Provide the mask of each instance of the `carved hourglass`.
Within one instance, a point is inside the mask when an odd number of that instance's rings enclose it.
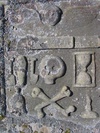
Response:
[[[74,55],[74,62],[75,60],[74,69],[74,85],[77,87],[89,87],[94,86],[95,82],[94,84],[95,80],[94,82],[95,69],[94,58],[94,53],[90,52],[76,52]]]

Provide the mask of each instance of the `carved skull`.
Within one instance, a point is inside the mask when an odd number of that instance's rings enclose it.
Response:
[[[51,3],[47,4],[47,2],[45,5],[44,3],[43,10],[40,11],[41,19],[43,23],[44,24],[52,26],[55,26],[61,19],[62,12],[60,8],[53,4],[49,4]]]
[[[65,71],[65,65],[62,59],[56,56],[50,55],[51,56],[47,55],[42,59],[42,60],[39,66],[39,69],[40,75],[44,80],[46,84],[54,84],[55,83],[55,79],[56,79],[64,75]]]

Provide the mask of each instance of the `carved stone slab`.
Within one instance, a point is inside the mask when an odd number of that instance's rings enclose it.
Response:
[[[99,78],[100,74],[98,68],[99,64],[98,60],[100,55],[99,50],[95,49],[87,50],[81,50],[79,53],[79,50],[74,50],[70,51],[65,49],[66,50],[44,50],[40,51],[40,50],[31,51],[30,54],[25,54],[21,55],[16,52],[7,52],[11,54],[10,55],[6,55],[6,77],[7,99],[8,111],[14,114],[15,115],[29,114],[33,116],[35,115],[39,118],[46,117],[53,117],[53,118],[61,120],[70,119],[74,121],[77,119],[80,121],[81,113],[85,111],[85,106],[86,106],[91,109],[90,110],[92,113],[91,107],[92,107],[94,112],[98,113],[97,118],[100,114],[98,108],[94,107],[98,104],[99,104],[94,98],[94,96],[96,96],[98,101],[99,99],[98,93],[99,89]],[[13,54],[15,59],[13,65],[13,75],[15,76],[16,84],[11,86],[12,85],[8,84],[12,82],[8,80],[11,70],[9,60],[13,56]],[[17,102],[17,98],[16,98],[16,102],[12,103],[14,97],[23,97],[19,107],[16,106]],[[85,101],[87,93],[89,93],[89,97],[93,100],[92,106],[89,102],[87,102],[87,106]],[[61,93],[64,86],[68,87],[69,92],[62,94],[64,93]],[[20,87],[21,91],[16,90],[16,87]],[[61,108],[57,105],[55,104],[58,99],[57,103],[60,104]],[[74,79],[74,77],[75,77],[75,81],[77,80],[78,81],[73,83]],[[95,70],[98,70],[98,73],[95,73]],[[72,93],[70,97],[68,96],[71,92]],[[12,108],[13,103],[15,106]],[[70,113],[71,117],[68,117]],[[68,89],[65,89],[65,93],[66,91]],[[17,110],[19,112],[16,112],[16,108]],[[77,74],[76,76],[72,75]],[[64,100],[63,96],[65,96]],[[73,59],[74,56],[74,61]],[[79,76],[81,75],[82,77]],[[95,80],[96,77],[96,82]],[[62,98],[61,100],[59,99]],[[67,99],[69,98],[70,100]],[[40,111],[42,110],[43,112]],[[67,115],[66,113],[67,110]]]
[[[8,133],[17,133],[21,132],[30,133],[73,133],[92,133],[100,133],[100,108],[99,110],[100,102],[100,48],[100,16],[99,1],[81,0],[80,1],[74,0],[68,0],[50,1],[44,0],[44,2],[31,0],[8,0],[9,8],[5,7],[5,11],[4,18],[1,17],[1,28],[3,26],[3,33],[1,37],[1,47],[0,70],[4,70],[0,77],[0,83],[1,87],[0,92],[0,120],[6,113],[6,118],[1,121],[0,128],[1,133],[5,127]],[[6,99],[4,98],[6,93]]]

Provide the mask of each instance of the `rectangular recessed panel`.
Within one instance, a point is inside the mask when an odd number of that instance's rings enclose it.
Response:
[[[95,87],[95,61],[94,52],[86,51],[84,52],[75,52],[73,55],[74,63],[73,67],[74,73],[73,77],[74,79],[73,81],[74,87],[88,87],[92,88],[90,87]]]

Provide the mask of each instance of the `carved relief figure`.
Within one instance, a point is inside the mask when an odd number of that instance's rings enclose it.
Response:
[[[84,118],[97,118],[98,116],[98,114],[97,113],[92,111],[92,102],[91,98],[87,95],[86,96],[86,103],[85,110],[86,111],[82,112],[81,117]]]
[[[17,82],[17,86],[20,86],[21,87],[25,85],[26,77],[26,65],[27,67],[26,58],[23,56],[18,56],[16,60],[16,64],[17,68],[16,72]]]
[[[46,84],[54,84],[56,79],[63,76],[65,73],[65,65],[62,59],[56,56],[50,55],[46,55],[42,60],[39,66],[39,69],[40,75],[44,80]]]
[[[44,117],[45,112],[44,114],[43,109],[44,108],[50,105],[51,104],[53,104],[56,109],[58,109],[58,111],[60,111],[64,116],[68,116],[70,113],[75,111],[75,107],[73,106],[69,106],[69,107],[65,109],[60,106],[56,103],[57,101],[64,98],[65,97],[69,97],[71,95],[71,91],[65,86],[63,87],[62,88],[60,92],[59,91],[57,95],[52,98],[50,98],[40,89],[36,87],[37,88],[33,88],[32,93],[32,97],[34,98],[38,97],[36,98],[39,98],[43,100],[43,102],[37,105],[34,110],[37,111],[38,118],[40,118]]]
[[[43,5],[43,9],[38,12],[40,12],[41,20],[43,23],[44,24],[49,25],[47,26],[51,25],[49,26],[55,26],[58,22],[59,24],[60,19],[61,21],[62,12],[60,8],[53,4],[47,3]]]
[[[16,88],[16,94],[11,98],[10,103],[9,103],[11,108],[11,112],[16,115],[20,115],[19,116],[23,114],[27,113],[26,109],[25,105],[26,107],[25,99],[21,93],[21,89],[20,88]]]
[[[94,53],[92,52],[76,52],[74,55],[74,63],[75,61],[74,68],[74,86],[79,87],[90,87],[95,85],[95,68],[94,57]]]

